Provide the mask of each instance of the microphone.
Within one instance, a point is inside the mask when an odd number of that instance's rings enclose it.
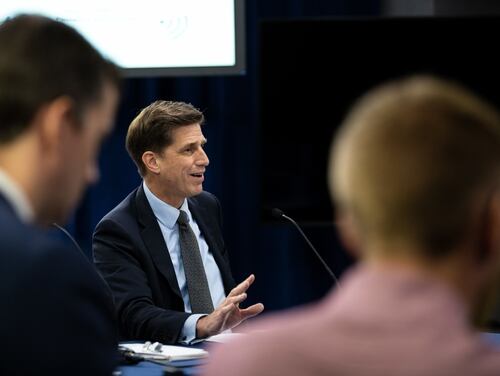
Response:
[[[331,277],[334,281],[337,287],[340,287],[340,283],[335,275],[317,251],[295,220],[288,216],[281,210],[277,208],[273,208],[270,213],[276,218],[284,218],[292,223],[297,229],[302,236],[313,251]]]
[[[74,245],[91,265],[93,265],[92,261],[85,253],[81,248],[78,243],[70,233],[63,227],[56,223],[52,223],[52,225],[60,230],[71,240]],[[104,278],[100,273],[96,271],[96,273],[102,281],[105,287],[109,302],[109,308],[114,311],[113,294],[108,284]],[[129,360],[134,362],[133,356]],[[127,357],[123,354],[121,354],[122,358]]]

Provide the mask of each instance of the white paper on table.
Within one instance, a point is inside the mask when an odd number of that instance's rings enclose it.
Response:
[[[120,346],[127,348],[137,354],[142,356],[146,359],[163,360],[181,360],[203,358],[208,356],[208,352],[202,349],[179,346],[166,345],[162,345],[160,351],[151,351],[144,348],[144,343],[121,343]]]
[[[229,332],[225,333],[222,333],[206,338],[205,341],[222,343],[226,343],[236,338],[238,338],[245,335],[246,334],[241,333]]]

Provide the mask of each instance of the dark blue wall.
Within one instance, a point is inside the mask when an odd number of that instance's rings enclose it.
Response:
[[[230,252],[235,279],[240,280],[251,273],[256,273],[257,280],[249,295],[249,302],[261,301],[265,304],[268,311],[310,302],[323,296],[331,285],[331,280],[294,228],[287,224],[264,224],[260,222],[259,182],[259,115],[258,111],[259,73],[259,22],[263,19],[355,15],[375,15],[380,13],[380,1],[374,0],[357,1],[351,0],[314,1],[310,0],[246,1],[247,74],[243,76],[221,77],[130,79],[126,81],[114,133],[104,144],[100,161],[101,177],[100,182],[88,191],[72,222],[68,226],[84,249],[90,253],[92,232],[99,219],[111,209],[139,184],[140,180],[135,168],[125,150],[124,143],[126,131],[129,123],[139,110],[155,99],[177,100],[190,102],[204,111],[207,119],[204,132],[208,140],[207,151],[211,161],[206,178],[205,189],[217,195],[222,202],[225,219],[225,237]],[[332,225],[311,225],[303,228],[336,274],[340,274],[352,261],[339,245]]]

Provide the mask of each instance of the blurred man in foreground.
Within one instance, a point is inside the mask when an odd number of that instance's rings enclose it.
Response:
[[[118,97],[118,72],[115,66],[104,59],[81,35],[65,24],[41,16],[19,15],[0,24],[0,298],[2,305],[0,312],[0,375],[110,375],[116,363],[116,337],[110,298],[105,285],[85,256],[76,249],[50,239],[42,228],[55,222],[64,221],[76,205],[85,187],[98,179],[96,158],[100,143],[111,130]]]

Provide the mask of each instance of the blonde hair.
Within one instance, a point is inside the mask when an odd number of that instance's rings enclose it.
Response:
[[[496,110],[457,84],[426,76],[416,76],[386,84],[371,91],[357,102],[341,127],[330,153],[329,174],[330,190],[338,208],[350,213],[367,241],[374,240],[388,244],[406,244],[426,251],[428,256],[443,256],[449,253],[470,231],[478,197],[493,185],[500,170],[500,117]]]

